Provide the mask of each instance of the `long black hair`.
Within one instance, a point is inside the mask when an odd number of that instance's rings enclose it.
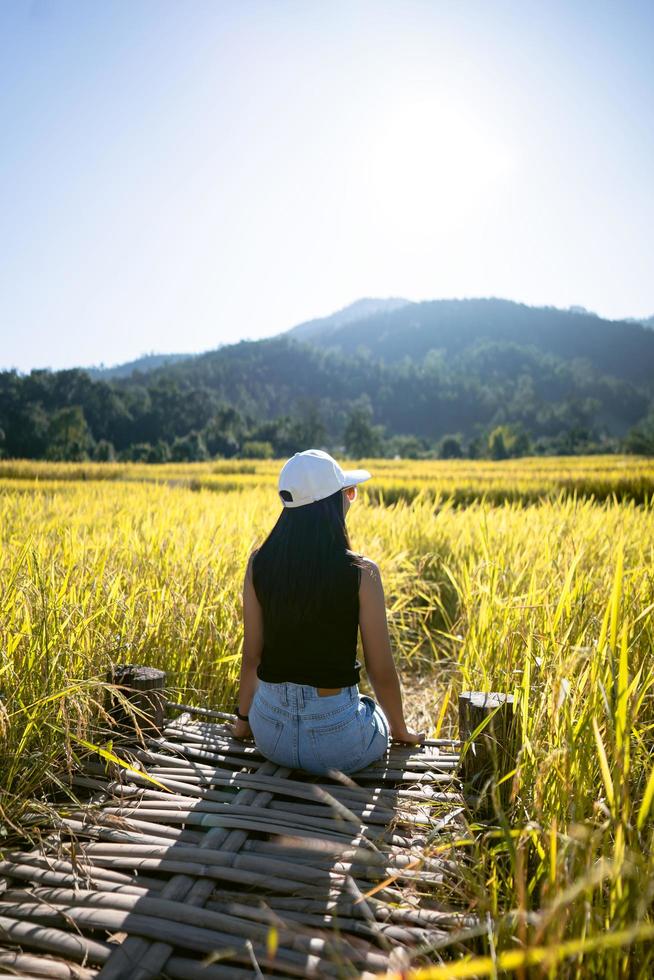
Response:
[[[252,568],[255,591],[262,607],[265,621],[273,631],[282,620],[286,625],[309,620],[329,606],[335,595],[335,584],[340,580],[345,566],[365,567],[363,556],[352,551],[345,520],[343,490],[339,490],[320,500],[294,508],[284,507],[276,523],[254,556]]]

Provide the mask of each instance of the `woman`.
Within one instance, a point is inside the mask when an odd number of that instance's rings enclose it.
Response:
[[[311,449],[294,455],[282,468],[277,486],[284,507],[268,538],[249,556],[243,589],[244,643],[234,736],[241,738],[252,736],[263,755],[278,764],[323,775],[333,768],[345,772],[357,772],[385,754],[390,738],[413,745],[424,741],[425,734],[408,731],[404,720],[400,687],[391,651],[381,575],[374,561],[352,552],[344,518],[357,493],[356,485],[371,477],[367,469],[344,471],[326,451]],[[379,701],[358,692],[360,663],[356,657],[359,627],[367,673]]]

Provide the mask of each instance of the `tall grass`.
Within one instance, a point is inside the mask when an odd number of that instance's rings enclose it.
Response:
[[[432,735],[456,734],[456,696],[462,688],[515,692],[525,737],[512,780],[512,806],[463,847],[478,912],[488,920],[488,939],[483,951],[499,957],[525,952],[520,971],[535,963],[542,976],[649,976],[654,961],[643,930],[650,928],[654,885],[654,506],[610,498],[602,503],[563,492],[537,503],[475,501],[466,507],[427,486],[381,507],[362,494],[347,516],[354,547],[374,558],[381,566],[396,660],[403,676],[420,678],[423,702],[413,708],[417,725],[429,717]],[[242,643],[241,583],[247,557],[280,513],[273,482],[227,494],[141,481],[74,481],[26,487],[23,478],[0,488],[0,730],[2,817],[10,833],[37,803],[47,779],[60,779],[86,739],[108,664],[127,660],[162,667],[183,696],[229,707],[236,693]],[[607,938],[625,933],[620,944]]]

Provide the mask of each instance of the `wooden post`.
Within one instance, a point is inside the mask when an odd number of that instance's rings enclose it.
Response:
[[[121,694],[137,709],[133,716],[121,701],[116,692],[107,689],[106,707],[109,715],[115,720],[118,734],[131,739],[138,738],[141,733],[156,737],[161,734],[165,721],[165,707],[167,696],[165,689],[166,675],[164,671],[154,668],[128,664],[112,665],[107,674],[107,683],[121,686]],[[143,712],[145,717],[137,712]]]
[[[459,697],[459,717],[460,739],[465,742],[482,723],[487,722],[467,750],[462,760],[462,779],[465,793],[469,802],[482,818],[490,818],[495,813],[491,793],[492,786],[515,767],[518,752],[522,739],[518,717],[514,712],[514,696],[495,692],[463,692]],[[508,779],[499,786],[499,798],[503,809],[508,806],[512,780]]]

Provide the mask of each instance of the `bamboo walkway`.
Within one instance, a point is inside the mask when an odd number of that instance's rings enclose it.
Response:
[[[456,779],[457,743],[436,739],[415,747],[393,743],[382,760],[351,776],[336,772],[323,777],[281,767],[265,759],[252,744],[231,737],[224,713],[191,709],[168,723],[162,735],[130,750],[137,773],[93,763],[72,781],[89,799],[80,810],[64,809],[37,851],[5,852],[0,863],[0,976],[133,980],[160,977],[188,980],[221,980],[225,978],[370,977],[461,955],[465,938],[478,934],[479,924],[455,901],[461,866],[449,856],[427,856],[438,845],[466,831],[465,810]]]

